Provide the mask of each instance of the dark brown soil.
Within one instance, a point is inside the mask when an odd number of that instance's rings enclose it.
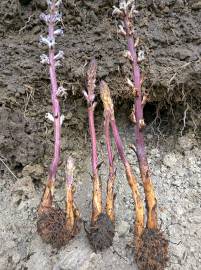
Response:
[[[141,39],[141,49],[145,50],[146,60],[142,66],[146,79],[146,87],[151,90],[152,99],[160,101],[163,97],[170,98],[176,95],[178,100],[182,97],[178,88],[183,87],[185,93],[201,96],[197,87],[200,83],[201,64],[199,60],[200,56],[200,38],[199,27],[201,19],[199,5],[195,8],[195,1],[182,1],[172,0],[152,1],[136,0],[139,15],[136,19],[136,30]],[[63,11],[65,31],[65,36],[60,39],[57,45],[58,49],[63,49],[65,53],[64,65],[60,71],[59,78],[65,82],[69,93],[75,92],[80,95],[83,85],[84,67],[94,55],[98,61],[99,68],[98,75],[99,79],[105,78],[110,84],[114,97],[131,97],[131,93],[125,85],[125,76],[129,76],[129,66],[122,56],[122,51],[126,49],[125,41],[117,35],[117,21],[111,17],[112,7],[119,1],[98,0],[93,3],[87,0],[75,0],[73,1],[64,1]],[[45,0],[37,0],[27,1],[27,5],[20,4],[18,0],[1,0],[0,11],[1,22],[0,33],[2,37],[1,44],[2,70],[0,80],[3,87],[7,89],[5,95],[18,93],[22,96],[25,92],[27,82],[35,89],[38,81],[43,91],[48,80],[47,70],[42,67],[39,62],[39,55],[44,52],[38,43],[39,35],[46,32],[45,26],[39,21],[39,14],[46,9]]]
[[[169,260],[168,253],[168,240],[166,240],[163,234],[160,230],[145,229],[145,230],[142,236],[141,247],[137,249],[135,256],[136,262],[138,266],[139,270],[164,270]]]
[[[28,164],[40,161],[47,154],[46,161],[48,165],[51,151],[52,125],[46,121],[44,117],[46,113],[51,111],[50,93],[50,84],[48,70],[39,63],[39,56],[46,51],[38,42],[40,34],[46,34],[46,28],[39,19],[39,15],[46,9],[46,0],[23,1],[13,0],[1,0],[0,5],[0,94],[1,98],[0,106],[4,106],[2,110],[6,112],[7,118],[1,118],[1,124],[6,126],[0,133],[0,154],[9,162],[11,167],[21,168]],[[201,23],[201,10],[195,1],[178,1],[174,0],[152,1],[140,0],[136,1],[139,12],[135,25],[141,39],[140,48],[145,51],[146,60],[141,66],[146,79],[144,86],[150,93],[152,101],[182,104],[183,111],[188,108],[187,117],[191,114],[196,125],[197,115],[200,110],[201,90],[200,36],[199,27]],[[117,35],[117,21],[111,17],[112,6],[117,4],[117,0],[110,1],[106,0],[89,1],[85,0],[66,0],[62,11],[65,35],[58,40],[57,48],[64,51],[65,57],[62,68],[58,69],[58,80],[67,90],[67,99],[61,101],[62,112],[66,117],[62,136],[66,138],[64,149],[71,149],[75,146],[83,144],[83,127],[86,127],[86,116],[83,106],[82,91],[84,86],[85,66],[92,57],[96,57],[98,64],[98,80],[104,79],[109,83],[113,97],[124,101],[132,97],[129,89],[125,84],[130,68],[128,63],[122,56],[122,52],[126,47],[125,40]]]
[[[5,158],[8,163],[12,164],[12,168],[17,171],[22,170],[24,166],[39,159],[40,157],[44,155],[44,145],[39,133],[40,129],[40,123],[37,124],[35,121],[31,121],[25,118],[21,111],[18,109],[15,110],[7,108],[3,105],[0,109],[0,124],[1,128],[0,135],[0,148],[1,158]]]
[[[103,214],[100,214],[95,224],[91,224],[90,230],[89,233],[86,229],[87,235],[87,236],[91,245],[95,252],[104,250],[105,249],[111,246],[113,242],[114,232],[114,225],[108,217],[107,215],[102,213]]]
[[[39,219],[37,223],[37,230],[39,235],[40,235],[44,242],[50,244],[55,248],[59,249],[60,248],[68,243],[70,239],[74,237],[78,229],[76,227],[74,231],[69,231],[66,226],[66,215],[63,210],[62,210],[58,208],[50,208],[38,217],[40,218]]]

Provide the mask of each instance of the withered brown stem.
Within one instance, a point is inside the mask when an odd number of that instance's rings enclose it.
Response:
[[[72,232],[75,226],[76,219],[80,218],[79,217],[79,212],[75,206],[74,204],[73,191],[73,185],[72,187],[73,182],[73,178],[75,167],[74,161],[70,156],[67,161],[66,168],[66,223],[67,229]]]
[[[114,223],[115,219],[114,202],[114,186],[116,175],[114,164],[114,158],[112,152],[111,142],[110,135],[110,117],[109,115],[105,110],[104,114],[104,118],[105,118],[104,122],[104,126],[105,140],[107,149],[107,153],[109,164],[109,174],[107,184],[107,188],[106,207],[106,212],[111,221]]]

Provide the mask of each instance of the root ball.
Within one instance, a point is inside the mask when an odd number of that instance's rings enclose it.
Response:
[[[90,230],[87,234],[89,241],[95,252],[99,250],[101,251],[102,250],[111,246],[113,242],[114,232],[114,225],[106,214],[101,213],[98,217],[97,221],[93,224],[91,224],[90,229]]]
[[[43,241],[47,243],[52,245],[53,247],[58,249],[67,244],[71,238],[75,235],[75,231],[69,231],[66,226],[66,215],[64,211],[58,208],[59,209],[53,208],[49,208],[39,216],[39,219],[37,223],[37,231],[38,233],[41,237]]]
[[[146,228],[143,233],[142,237],[142,241],[140,242],[140,246],[136,248],[136,252],[135,257],[139,270],[164,270],[167,265],[168,259],[169,261],[168,252],[168,240],[166,240],[163,234],[160,230],[156,229],[148,229]]]

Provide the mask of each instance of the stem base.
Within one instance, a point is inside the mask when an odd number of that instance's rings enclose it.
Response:
[[[93,225],[97,221],[99,216],[102,212],[102,197],[101,186],[100,179],[98,175],[94,175],[92,181],[93,179],[93,192],[92,209],[92,215],[91,222]]]
[[[53,207],[52,206],[54,191],[54,182],[52,180],[48,180],[48,182],[45,188],[40,204],[37,211],[40,216],[43,212],[46,212],[49,208]]]
[[[115,218],[114,203],[114,186],[115,178],[116,178],[115,174],[111,174],[113,175],[110,175],[107,183],[107,190],[106,207],[106,211],[107,215],[113,223],[115,222]]]

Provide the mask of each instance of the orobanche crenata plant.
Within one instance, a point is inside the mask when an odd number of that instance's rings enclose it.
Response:
[[[124,55],[127,57],[132,67],[132,78],[127,80],[134,96],[134,103],[132,115],[132,119],[134,123],[136,153],[139,165],[141,177],[144,187],[147,215],[147,219],[146,228],[140,229],[141,235],[137,235],[140,241],[135,242],[135,256],[139,269],[154,269],[152,270],[164,269],[168,261],[168,243],[158,225],[157,214],[157,202],[151,177],[150,169],[148,164],[146,151],[145,150],[144,135],[143,131],[145,124],[143,113],[143,109],[147,98],[147,93],[143,95],[141,86],[143,82],[140,70],[139,63],[143,60],[144,56],[142,51],[138,51],[137,47],[138,45],[139,39],[136,35],[134,28],[134,24],[135,16],[138,12],[136,8],[134,0],[119,0],[119,7],[114,7],[113,15],[120,19],[119,32],[121,34],[126,38],[128,48]]]
[[[55,52],[56,37],[63,35],[63,30],[57,26],[61,23],[62,17],[59,9],[62,4],[62,0],[47,0],[49,14],[41,14],[41,20],[43,20],[48,27],[48,36],[46,37],[40,36],[40,42],[48,47],[48,55],[44,54],[41,55],[41,64],[48,65],[51,85],[52,114],[47,112],[46,117],[53,122],[54,128],[54,155],[49,170],[47,183],[38,209],[38,216],[37,229],[39,234],[44,241],[53,245],[54,247],[59,248],[67,243],[79,230],[79,226],[78,226],[80,217],[79,213],[74,203],[73,196],[73,188],[72,190],[74,167],[75,169],[74,160],[70,157],[68,158],[66,168],[66,211],[53,207],[53,200],[56,176],[60,159],[61,145],[61,128],[64,117],[61,113],[60,110],[59,98],[63,95],[65,90],[62,86],[58,87],[56,72],[56,68],[61,65],[61,61],[64,57],[63,51]]]

